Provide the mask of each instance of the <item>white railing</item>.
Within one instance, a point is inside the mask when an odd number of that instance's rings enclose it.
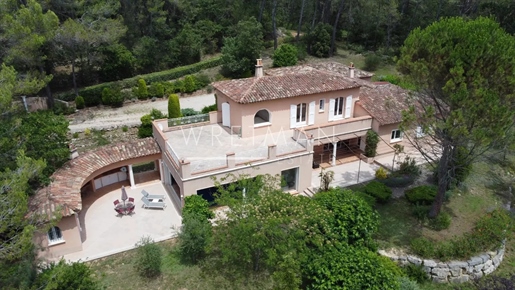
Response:
[[[176,165],[178,166],[176,167],[180,167],[180,160],[178,156],[169,144],[167,142],[167,149]]]
[[[168,119],[168,126],[170,127],[184,125],[197,123],[209,121],[209,114],[199,114],[197,115]]]

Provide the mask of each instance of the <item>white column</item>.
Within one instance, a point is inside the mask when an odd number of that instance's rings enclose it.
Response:
[[[163,184],[165,181],[164,177],[165,175],[164,176],[163,166],[164,168],[163,163],[161,159],[159,159],[157,163],[158,163],[160,175],[160,179]]]
[[[132,165],[128,165],[129,173],[131,188],[135,188],[134,176],[133,172]]]
[[[332,166],[335,166],[336,164],[336,154],[337,146],[337,142],[333,142],[332,145],[333,143],[333,151],[332,162]]]

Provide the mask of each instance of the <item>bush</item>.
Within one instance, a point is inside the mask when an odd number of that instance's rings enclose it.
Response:
[[[411,240],[411,248],[414,253],[421,256],[422,257],[434,257],[435,253],[435,249],[434,242],[431,241],[426,238],[422,237],[418,237]]]
[[[388,177],[387,172],[387,171],[384,167],[380,167],[376,170],[375,175],[376,179],[386,179]]]
[[[84,130],[85,137],[86,136],[90,136],[91,132],[91,129],[87,128]]]
[[[85,106],[85,102],[83,97],[81,96],[77,96],[75,99],[75,104],[77,109],[83,109]]]
[[[174,94],[170,94],[168,100],[168,118],[176,118],[181,117],[181,112],[179,99],[178,95]]]
[[[431,208],[431,206],[425,205],[415,205],[415,207],[413,209],[413,214],[418,220],[423,221],[427,220],[429,212]]]
[[[134,265],[139,275],[143,277],[150,278],[158,276],[161,272],[162,260],[162,255],[161,248],[157,245],[153,243],[153,240],[149,237],[142,237],[138,243],[136,244],[137,248]]]
[[[72,136],[74,137],[72,138],[78,138],[79,137],[79,133],[78,132],[74,132]]]
[[[121,107],[123,104],[123,100],[124,102],[123,96],[119,88],[104,88],[103,92],[102,93],[102,102],[104,105],[108,105],[112,107]]]
[[[200,74],[195,75],[196,90],[202,89],[203,88],[207,86],[211,83],[211,81],[208,75],[202,73]]]
[[[418,177],[421,173],[420,169],[416,164],[416,159],[409,156],[406,156],[404,160],[405,161],[400,162],[399,165],[399,170],[396,171],[397,174],[404,175],[412,175]]]
[[[195,263],[204,257],[206,249],[210,243],[212,235],[212,227],[211,222],[206,219],[203,215],[193,212],[191,212],[183,216],[181,231],[178,236],[179,247],[182,260],[191,263]]]
[[[183,80],[177,80],[173,82],[174,92],[175,93],[183,92],[185,91],[184,82]]]
[[[202,114],[206,114],[212,111],[217,111],[218,107],[217,109],[217,104],[215,104],[208,106],[204,106],[201,111]]]
[[[362,199],[368,204],[372,207],[375,206],[376,202],[376,199],[373,197],[365,193],[360,191],[356,191],[355,194],[357,196]]]
[[[222,61],[220,57],[213,58],[190,65],[179,67],[173,69],[147,74],[134,77],[115,82],[108,82],[84,88],[79,90],[80,95],[84,97],[86,107],[100,105],[102,90],[106,87],[110,87],[117,85],[122,88],[130,88],[138,85],[138,80],[143,79],[148,83],[152,83],[162,81],[167,81],[177,79],[186,75],[195,73],[205,69],[215,67],[221,65]],[[60,94],[56,97],[66,101],[72,101],[75,97],[75,93],[71,91]]]
[[[444,212],[440,212],[436,218],[432,219],[430,219],[430,227],[437,231],[443,230],[449,228],[451,221],[452,218],[451,217],[448,213]]]
[[[395,85],[397,85],[405,89],[410,90],[414,90],[416,89],[415,85],[412,84],[408,82],[400,77],[396,75],[383,75],[378,77],[378,81],[385,81]]]
[[[190,116],[192,116],[200,114],[200,112],[193,110],[195,109],[189,108],[183,108],[185,109],[181,109],[181,116],[185,117]]]
[[[64,260],[60,260],[57,264],[51,264],[42,270],[42,271],[38,276],[34,284],[34,289],[56,290],[61,289],[81,289],[88,290],[101,289],[97,281],[93,277],[93,272],[85,263],[77,262],[69,264]]]
[[[272,57],[273,59],[273,67],[279,67],[292,66],[296,65],[298,61],[298,56],[297,58],[298,53],[297,49],[295,46],[288,44],[283,44],[276,49]]]
[[[149,95],[148,90],[146,83],[144,79],[140,79],[139,78],[137,87],[134,88],[133,91],[134,94],[138,99],[143,100],[147,99]]]
[[[165,117],[160,111],[156,109],[152,109],[150,113],[141,117],[141,123],[142,123],[138,129],[138,137],[140,138],[144,138],[153,136],[152,123],[153,120],[161,119]]]
[[[400,285],[399,290],[419,290],[420,288],[416,281],[411,280],[407,277],[400,277],[399,280],[398,279]]]
[[[409,264],[406,266],[402,267],[403,272],[405,273],[407,277],[412,280],[417,282],[418,283],[423,283],[430,280],[429,279],[428,275],[424,270],[424,269],[423,265],[419,265]]]
[[[393,173],[385,179],[379,181],[389,187],[396,188],[401,187],[405,187],[410,185],[415,181],[416,177],[411,175],[398,175],[394,173]]]
[[[164,87],[162,83],[158,82],[152,84],[151,85],[148,90],[148,93],[150,97],[162,98],[164,94]]]
[[[364,70],[369,71],[374,71],[381,65],[382,61],[381,57],[378,55],[374,53],[370,53],[365,56],[365,61]]]
[[[184,93],[191,93],[195,91],[196,89],[196,81],[194,76],[193,75],[189,75],[185,77],[184,82]]]
[[[366,135],[366,139],[365,154],[368,157],[375,157],[377,153],[377,146],[379,142],[379,137],[376,132],[372,130],[368,130]]]
[[[185,197],[185,204],[182,212],[184,217],[185,216],[190,215],[190,214],[202,217],[205,219],[211,219],[215,217],[214,213],[209,208],[209,204],[202,196],[196,195],[192,195],[190,196]]]
[[[331,40],[332,26],[325,23],[318,23],[313,30],[309,32],[306,36],[307,49],[308,53],[314,56],[322,58],[323,57],[329,57],[331,48]]]
[[[405,192],[405,196],[408,201],[413,204],[425,205],[429,205],[432,204],[435,198],[437,193],[437,189],[436,186],[428,185],[421,185],[423,186],[419,186],[406,190]]]
[[[128,132],[128,127],[129,126],[125,125],[123,126],[122,127],[122,131],[124,132]]]
[[[380,203],[386,203],[391,198],[392,192],[391,188],[390,188],[382,183],[377,181],[370,181],[364,188],[364,192],[369,195],[373,197]]]

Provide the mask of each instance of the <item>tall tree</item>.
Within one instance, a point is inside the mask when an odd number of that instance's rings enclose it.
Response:
[[[331,56],[333,55],[336,49],[335,46],[336,35],[338,23],[344,6],[345,0],[341,0],[334,23],[333,28],[331,40],[331,48],[329,54]]]
[[[449,18],[436,22],[424,29],[417,28],[407,38],[401,51],[398,67],[417,88],[422,94],[419,99],[421,109],[417,110],[413,108],[404,114],[403,127],[406,131],[411,126],[419,124],[429,137],[417,138],[406,134],[414,146],[430,161],[437,166],[438,193],[430,212],[430,217],[435,217],[440,211],[445,194],[452,183],[456,181],[459,171],[483,154],[492,146],[504,138],[506,131],[513,127],[515,118],[515,94],[513,90],[515,83],[515,39],[507,33],[492,19],[480,17],[474,20],[467,20],[460,18]],[[437,149],[437,155],[433,154],[433,149]]]

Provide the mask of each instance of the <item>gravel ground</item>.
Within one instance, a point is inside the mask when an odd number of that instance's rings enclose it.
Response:
[[[123,107],[119,108],[101,107],[86,108],[68,116],[70,123],[70,133],[79,132],[83,132],[86,128],[100,130],[104,129],[108,130],[123,126],[125,125],[129,127],[137,126],[141,123],[140,118],[144,115],[149,113],[152,108],[158,109],[165,114],[167,114],[168,99],[160,99],[153,102],[149,100],[145,101],[139,101],[135,103],[125,103]],[[214,94],[205,94],[194,96],[181,96],[180,100],[181,108],[192,108],[199,111],[205,106],[213,105],[215,102]]]

